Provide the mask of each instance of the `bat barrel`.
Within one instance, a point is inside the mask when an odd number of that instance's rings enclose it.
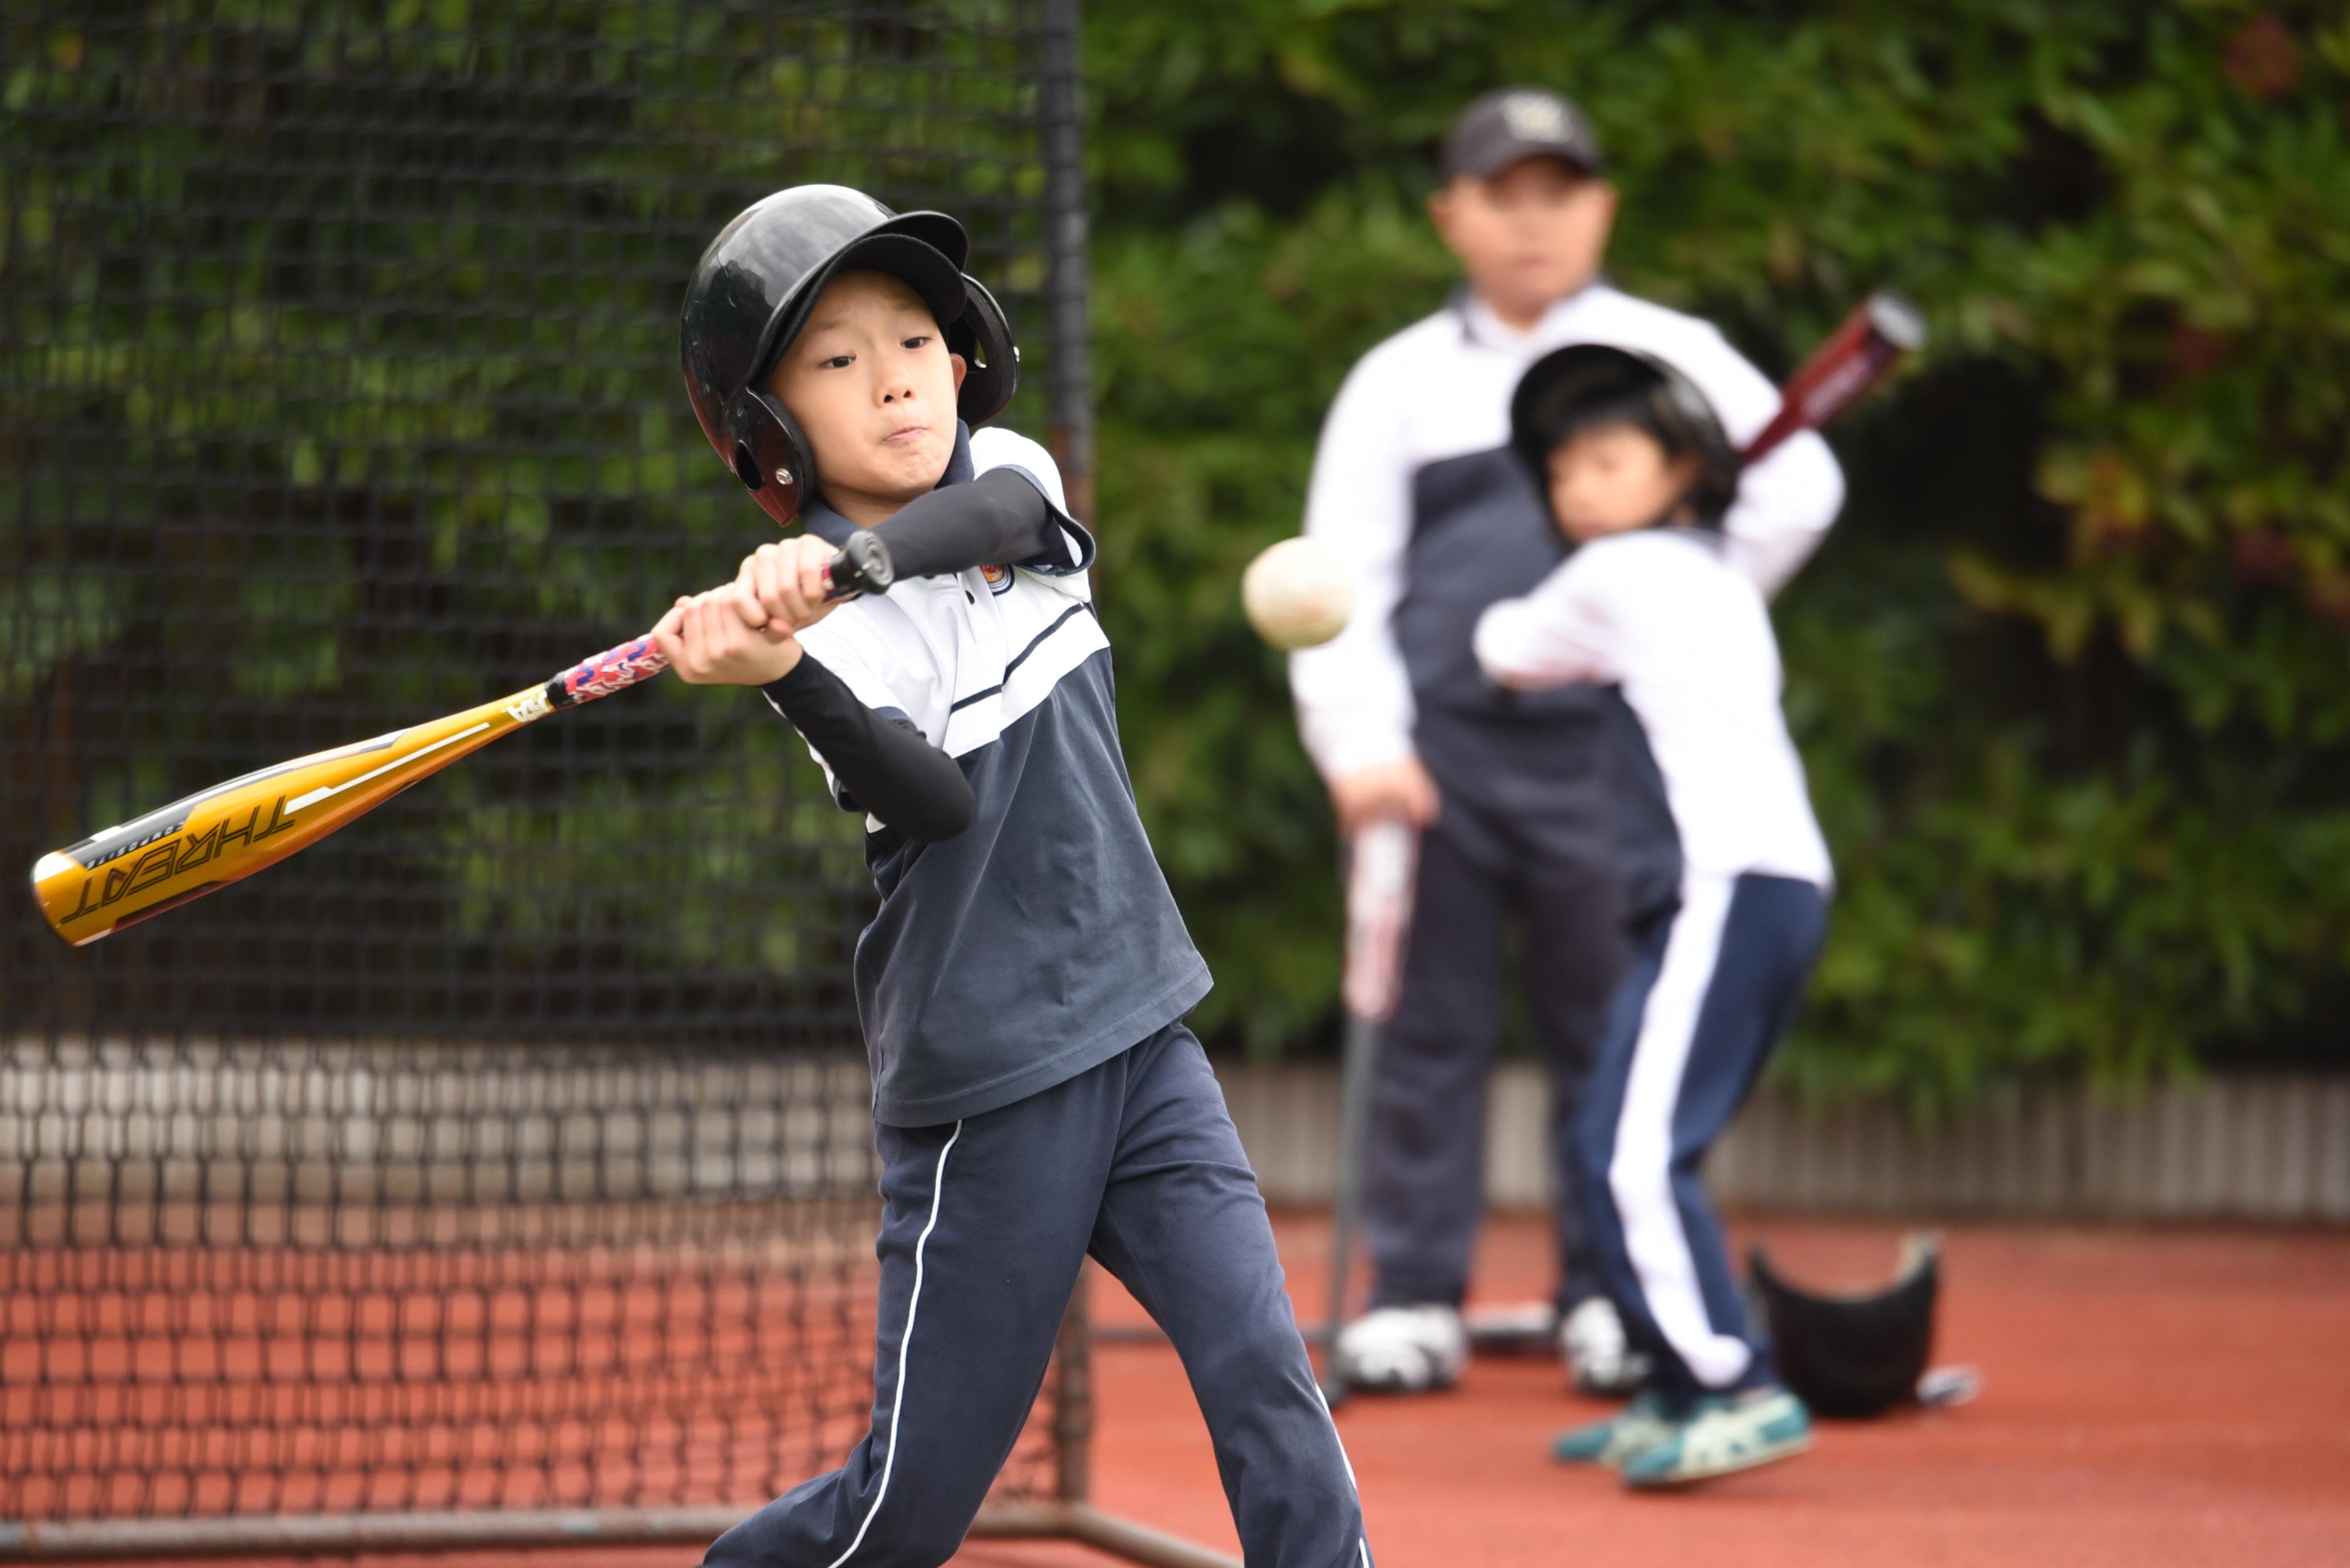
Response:
[[[1911,352],[1922,347],[1928,338],[1928,326],[1922,311],[1907,296],[1895,290],[1879,290],[1869,296],[1864,306],[1871,327],[1877,335],[1900,352]]]
[[[43,856],[31,874],[34,895],[53,931],[78,946],[264,868],[318,838],[418,780],[515,727],[648,680],[668,669],[668,660],[650,636],[606,650],[521,693],[445,720],[244,775]],[[836,594],[886,592],[895,576],[889,550],[881,539],[861,530],[829,565]]]
[[[1928,330],[1922,312],[1904,296],[1887,289],[1874,293],[1858,305],[1782,389],[1782,408],[1742,452],[1742,462],[1754,463],[1798,431],[1816,429],[1828,422],[1875,384],[1903,355],[1923,345]]]
[[[67,941],[80,947],[272,865],[336,830],[403,789],[547,711],[542,689],[536,688],[422,725],[245,774],[43,856],[31,874],[34,896],[49,928]]]

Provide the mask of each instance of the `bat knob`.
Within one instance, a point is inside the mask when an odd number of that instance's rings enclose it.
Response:
[[[859,529],[828,564],[827,574],[833,597],[886,592],[894,581],[894,567],[886,543],[869,531]]]

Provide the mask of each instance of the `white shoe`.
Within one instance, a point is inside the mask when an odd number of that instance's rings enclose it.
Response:
[[[1560,1350],[1574,1385],[1582,1393],[1604,1397],[1627,1396],[1638,1388],[1649,1371],[1648,1358],[1630,1348],[1619,1314],[1611,1301],[1596,1295],[1582,1302],[1565,1317],[1558,1331]]]
[[[1367,1390],[1393,1393],[1420,1393],[1451,1386],[1458,1380],[1469,1359],[1469,1339],[1460,1314],[1450,1306],[1428,1304],[1378,1308],[1345,1325],[1336,1345],[1337,1371],[1347,1386]]]

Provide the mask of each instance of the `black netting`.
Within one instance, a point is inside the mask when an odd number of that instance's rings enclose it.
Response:
[[[831,807],[796,741],[751,695],[657,681],[525,729],[263,875],[85,949],[68,950],[16,894],[0,929],[0,1518],[756,1500],[837,1458],[862,1427],[871,1353],[872,1152],[846,959],[870,898],[853,821]],[[1067,16],[1034,0],[723,5],[635,0],[26,0],[0,16],[0,862],[24,870],[43,852],[227,777],[496,698],[644,628],[675,594],[720,582],[771,529],[702,441],[676,373],[676,310],[693,259],[724,219],[771,188],[821,178],[960,215],[1026,350],[1027,388],[1006,421],[1041,436],[1067,267],[1049,265],[1045,120],[1066,102]],[[1050,1422],[1035,1423],[1011,1484],[1051,1486]]]

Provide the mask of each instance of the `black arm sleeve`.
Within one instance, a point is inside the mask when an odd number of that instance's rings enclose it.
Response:
[[[997,467],[971,481],[923,494],[876,526],[874,532],[887,545],[896,576],[905,578],[953,573],[977,566],[1059,559],[1067,550],[1051,506],[1035,483],[1012,469]]]
[[[973,792],[957,762],[929,742],[913,723],[868,708],[833,671],[805,652],[792,670],[763,690],[827,763],[847,802],[908,837],[934,842],[954,837],[970,825],[975,809]]]

